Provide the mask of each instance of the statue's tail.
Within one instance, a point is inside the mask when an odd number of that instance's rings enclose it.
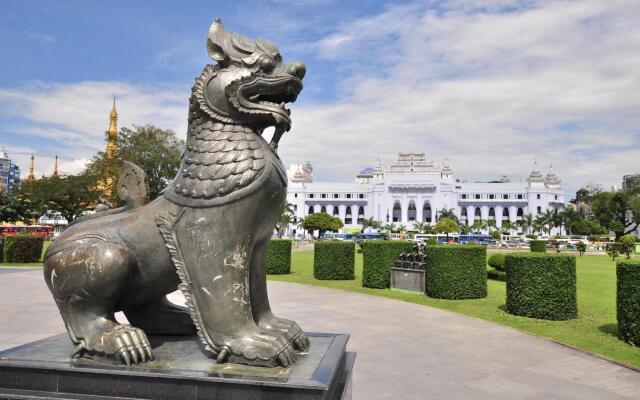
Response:
[[[93,214],[82,216],[75,219],[66,227],[82,222],[108,215],[119,213],[139,207],[145,204],[149,201],[149,190],[148,179],[145,172],[138,166],[128,161],[124,161],[123,169],[117,182],[117,187],[116,191],[119,199],[123,205],[121,207],[97,212]]]

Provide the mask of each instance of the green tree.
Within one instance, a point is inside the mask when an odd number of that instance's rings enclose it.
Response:
[[[152,125],[138,126],[134,124],[133,128],[122,128],[118,137],[118,148],[114,158],[107,158],[103,152],[99,152],[88,166],[85,173],[93,182],[94,187],[106,176],[112,177],[112,193],[109,200],[116,204],[118,200],[115,194],[115,184],[122,168],[122,162],[126,160],[138,165],[146,173],[149,183],[149,200],[155,199],[174,177],[180,165],[181,157],[185,145],[183,140],[177,138],[173,131],[161,129]]]
[[[517,224],[508,220],[503,220],[501,226],[502,224],[502,230],[510,234],[512,233],[512,231],[517,229]]]
[[[94,186],[94,182],[92,178],[85,174],[75,176],[73,175],[61,177],[50,177],[24,183],[20,190],[23,196],[28,196],[33,206],[34,213],[41,215],[48,211],[59,212],[69,222],[78,217],[94,203],[97,195],[93,190]]]
[[[283,208],[279,217],[276,223],[276,229],[278,233],[278,237],[282,238],[285,230],[288,225],[294,223],[294,215],[293,204],[289,203],[286,203]]]
[[[369,218],[362,221],[362,226],[363,226],[361,231],[363,234],[366,229],[366,228],[379,229],[381,228],[381,222],[376,220],[372,217]]]
[[[311,232],[318,230],[319,232],[319,236],[323,236],[326,231],[337,231],[343,227],[343,223],[339,218],[335,218],[325,212],[320,212],[309,215],[303,219],[300,226],[304,229]]]
[[[499,231],[497,230],[491,231],[491,237],[495,240],[499,240],[501,239],[501,235]]]
[[[449,233],[456,233],[460,231],[460,227],[456,221],[452,219],[448,218],[442,218],[435,224],[434,231],[438,233],[442,233],[446,234],[447,242],[449,239]]]
[[[453,208],[448,209],[444,208],[441,208],[443,209],[437,211],[438,219],[441,219],[446,218],[454,220],[455,222],[459,224],[459,222],[458,217],[457,217]]]
[[[561,210],[559,214],[562,219],[562,223],[564,224],[567,235],[572,235],[572,228],[575,222],[579,221],[579,214],[574,208],[570,206],[566,206]]]
[[[622,192],[601,192],[593,196],[590,201],[590,208],[600,225],[609,230],[615,233],[617,242],[623,236],[635,232],[640,225],[640,198],[638,194],[639,189],[634,186]]]
[[[586,252],[587,248],[587,247],[586,243],[582,242],[580,242],[576,244],[576,248],[580,255],[581,256]]]
[[[534,219],[533,214],[529,213],[524,215],[522,220],[519,221],[519,223],[525,233],[531,233],[531,229],[533,228],[534,224]]]
[[[626,258],[629,259],[631,258],[631,253],[632,253],[635,242],[634,238],[630,235],[625,235],[620,238],[620,240],[621,250],[626,254]]]

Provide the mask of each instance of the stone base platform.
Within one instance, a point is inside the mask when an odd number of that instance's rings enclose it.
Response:
[[[235,364],[218,364],[203,353],[198,337],[158,336],[150,337],[155,357],[154,361],[131,367],[112,365],[84,359],[69,359],[73,346],[66,333],[0,352],[0,399],[42,399],[46,398],[63,399],[151,399],[278,400],[351,400],[351,374],[355,360],[355,353],[345,352],[349,335],[310,333],[311,348],[308,353],[299,354],[297,363],[289,368],[275,368],[253,367]]]

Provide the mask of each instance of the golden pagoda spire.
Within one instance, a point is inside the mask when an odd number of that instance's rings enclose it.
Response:
[[[54,171],[52,177],[59,177],[58,166],[58,155],[56,154],[55,158]]]
[[[118,115],[116,109],[116,100],[114,96],[112,109],[110,113],[110,123],[109,128],[106,133],[107,137],[107,146],[106,144],[105,154],[107,158],[111,158],[114,156],[117,149],[117,138],[118,134],[117,123]]]
[[[34,170],[34,161],[35,157],[33,153],[32,154],[30,160],[29,174],[28,175],[26,179],[28,180],[26,181],[32,181],[35,179]]]

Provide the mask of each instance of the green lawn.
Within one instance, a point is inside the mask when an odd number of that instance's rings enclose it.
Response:
[[[388,289],[370,289],[361,287],[362,267],[362,255],[357,253],[356,262],[355,280],[343,281],[318,281],[313,276],[313,251],[292,252],[292,271],[291,275],[268,276],[272,280],[302,283],[357,292],[396,299],[452,311],[505,325],[527,332],[546,337],[635,366],[640,368],[640,347],[631,346],[616,338],[616,284],[615,265],[607,256],[585,256],[577,258],[577,277],[579,318],[571,321],[546,321],[514,316],[504,311],[505,297],[505,282],[488,280],[488,298],[473,300],[440,300],[418,295],[395,292]]]

